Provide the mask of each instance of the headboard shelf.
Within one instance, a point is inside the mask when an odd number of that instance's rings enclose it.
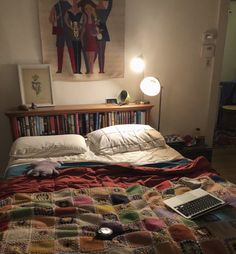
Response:
[[[13,140],[19,137],[24,136],[54,135],[63,134],[72,134],[74,133],[84,135],[91,131],[104,127],[116,124],[129,124],[133,123],[146,124],[150,124],[150,112],[153,106],[150,104],[139,104],[132,103],[120,106],[115,104],[91,104],[71,105],[67,105],[48,107],[44,107],[33,109],[26,111],[14,109],[10,110],[5,113],[9,118],[12,132]]]

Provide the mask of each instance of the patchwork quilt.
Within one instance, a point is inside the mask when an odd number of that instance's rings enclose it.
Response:
[[[194,254],[211,254],[236,253],[236,187],[216,176],[199,176],[193,182],[191,178],[181,177],[176,181],[167,181],[163,184],[151,188],[136,184],[127,188],[117,187],[66,188],[50,192],[34,192],[16,193],[9,195],[0,201],[0,253],[8,254],[12,253],[51,254],[87,253],[100,254],[116,254],[120,253],[129,254],[173,254],[187,253]],[[200,186],[227,201],[228,205],[215,211],[194,220],[185,219],[163,205],[163,199],[177,195]],[[102,227],[109,227],[113,232],[109,239],[101,239],[97,231]]]

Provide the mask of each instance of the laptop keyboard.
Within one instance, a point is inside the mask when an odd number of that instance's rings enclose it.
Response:
[[[211,195],[206,195],[188,202],[175,207],[175,209],[184,215],[188,217],[193,217],[198,215],[202,213],[215,208],[222,205],[222,202]]]

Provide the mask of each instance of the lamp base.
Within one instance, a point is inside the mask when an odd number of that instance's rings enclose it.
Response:
[[[142,100],[137,100],[136,99],[135,104],[150,104],[150,101]]]

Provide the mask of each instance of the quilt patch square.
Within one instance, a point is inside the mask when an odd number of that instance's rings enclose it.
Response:
[[[31,242],[29,246],[29,253],[34,254],[53,254],[54,252],[54,241],[50,240],[44,240],[46,241]]]
[[[109,205],[98,205],[94,206],[96,207],[96,212],[100,214],[115,213],[115,210],[113,206]]]
[[[27,203],[32,201],[31,196],[30,194],[24,193],[17,193],[14,195],[14,199],[13,204],[23,203]]]
[[[112,204],[115,205],[122,204],[126,204],[130,202],[130,201],[127,196],[123,195],[113,194],[111,196]]]
[[[220,241],[215,239],[213,239],[209,240],[201,241],[200,244],[201,247],[204,252],[204,254],[223,254],[227,253],[226,249],[223,243],[223,242]],[[236,253],[234,252],[229,252],[232,253]]]
[[[105,249],[104,241],[100,240],[97,240],[92,237],[80,237],[80,250],[84,252],[99,251],[101,251]]]
[[[33,211],[33,208],[29,207],[18,207],[20,208],[16,208],[10,211],[10,218],[14,220],[16,219],[20,219],[30,217],[32,217],[34,209]]]
[[[183,254],[203,254],[203,253],[199,245],[196,241],[188,240],[184,240],[186,241],[181,241],[180,244]]]
[[[125,224],[134,222],[139,220],[139,215],[136,211],[132,210],[126,210],[122,211],[119,215],[119,218],[122,223]]]
[[[230,254],[232,254],[236,253],[236,238],[228,238],[230,239],[225,239],[225,244],[227,248],[227,250],[228,250]]]
[[[7,242],[19,242],[26,241],[30,239],[30,230],[24,229],[11,229],[9,230],[4,232],[3,239]]]
[[[109,188],[100,187],[97,187],[90,189],[90,191],[89,195],[94,196],[100,195],[104,195],[106,196],[110,194],[110,192]]]
[[[55,217],[48,216],[50,217],[42,216],[37,216],[37,218],[36,219],[32,219],[31,224],[32,222],[32,227],[38,229],[50,228],[54,228],[56,221]]]
[[[93,204],[93,202],[92,198],[89,197],[85,195],[81,195],[73,197],[73,202],[76,207],[83,205],[89,205]]]
[[[52,193],[45,192],[41,192],[39,193],[33,193],[31,197],[32,199],[32,201],[37,202],[43,202],[41,201],[47,202],[51,202],[52,200]]]
[[[12,243],[9,243],[5,245],[5,248],[3,253],[5,254],[22,253],[27,253],[27,247],[28,247],[27,243],[23,242],[19,242],[15,243],[16,242]]]
[[[33,222],[29,219],[21,219],[19,220],[15,220],[10,223],[10,228],[12,229],[27,228],[25,229],[29,228],[27,229],[31,228],[31,223]]]
[[[79,253],[79,238],[75,237],[67,237],[59,239],[55,242],[55,249],[56,253]]]
[[[76,211],[76,207],[61,207],[59,208],[55,208],[55,215],[58,216],[64,216],[62,217],[69,216],[67,217],[71,216],[76,215],[77,209]]]
[[[129,233],[125,235],[125,238],[128,244],[132,247],[137,247],[148,246],[152,244],[152,240],[153,240],[152,236],[149,232],[145,231],[138,231],[140,232],[135,232]]]
[[[52,216],[54,215],[54,211],[52,207],[48,206],[36,206],[35,208],[34,206],[33,214],[36,216]]]
[[[57,238],[73,237],[74,237],[78,236],[79,230],[78,232],[78,228],[74,226],[75,227],[56,229],[56,232],[55,233]]]
[[[155,218],[146,218],[148,219],[144,219],[143,222],[145,226],[146,229],[150,231],[159,231],[167,227],[167,226],[162,220]]]
[[[55,235],[54,230],[38,229],[33,229],[31,233],[31,237],[32,241],[38,241],[53,240],[55,239]]]

